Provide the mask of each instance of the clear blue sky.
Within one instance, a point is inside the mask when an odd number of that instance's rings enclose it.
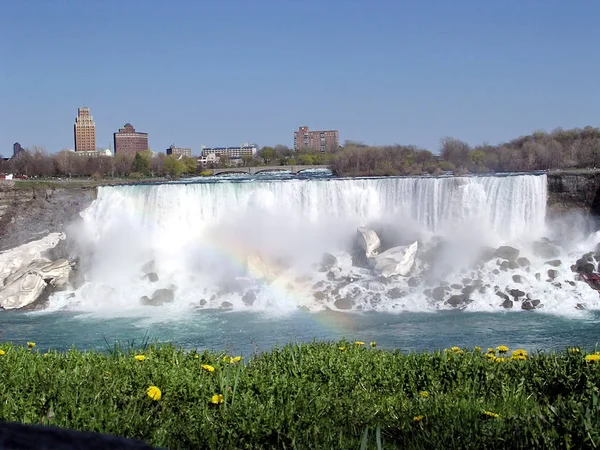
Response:
[[[264,0],[78,1],[56,0],[20,1],[0,0],[0,154],[9,155],[16,140],[25,146],[40,145],[52,152],[73,147],[73,124],[78,106],[89,106],[97,126],[97,147],[107,147],[115,131],[126,122],[149,134],[151,149],[162,152],[171,142],[199,153],[201,145],[235,145],[245,142],[293,145],[293,131],[302,124],[314,129],[339,129],[341,140],[358,140],[372,144],[411,143],[437,151],[440,138],[453,135],[472,144],[497,143],[540,129],[600,126],[600,1],[589,0],[571,2],[550,0],[506,1]]]

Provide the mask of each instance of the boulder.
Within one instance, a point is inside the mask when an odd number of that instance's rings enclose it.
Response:
[[[502,302],[500,306],[506,309],[512,309],[513,305],[513,301],[507,298]]]
[[[0,287],[0,308],[7,309],[18,309],[26,307],[35,302],[45,301],[54,290],[63,288],[67,285],[71,271],[71,266],[68,260],[63,259],[55,261],[38,261],[31,263],[28,267],[20,269],[7,277],[4,281],[3,287]],[[40,296],[45,292],[45,296],[42,300]],[[53,288],[47,291],[47,287]]]
[[[401,288],[395,287],[386,292],[387,297],[391,299],[398,299],[403,297],[407,294],[400,289]]]
[[[541,302],[538,300],[525,300],[521,305],[521,309],[526,310],[532,310],[537,309]]]
[[[143,278],[144,279],[154,283],[155,281],[156,283],[159,279],[158,275],[156,273],[152,272],[145,274]]]
[[[419,279],[415,277],[412,277],[408,279],[407,284],[410,287],[415,287],[419,286],[420,282],[420,280]]]
[[[55,247],[67,237],[62,233],[51,233],[43,238],[11,249],[0,252],[0,288],[6,284],[4,280],[14,273],[25,269],[33,263],[39,261],[50,262],[46,256],[49,250]]]
[[[255,291],[248,291],[242,296],[242,300],[245,305],[250,306],[254,303],[256,299],[256,295]]]
[[[533,243],[533,251],[535,255],[541,258],[550,259],[555,258],[559,256],[560,252],[559,248],[547,240],[541,240]]]
[[[233,304],[231,302],[227,301],[223,301],[221,304],[221,308],[226,308],[224,309],[232,308],[233,306]]]
[[[462,294],[458,294],[450,297],[445,303],[446,304],[455,307],[464,307],[470,303],[471,303],[471,301],[468,295]]]
[[[313,295],[314,298],[319,301],[323,301],[326,299],[326,295],[324,292],[318,291],[319,292],[315,292]]]
[[[522,291],[518,289],[510,289],[509,292],[510,295],[516,298],[522,297],[525,296],[525,292]]]
[[[353,302],[351,298],[347,297],[339,299],[338,299],[334,302],[334,306],[338,309],[343,310],[351,310],[353,306]]]
[[[507,246],[501,246],[496,250],[495,255],[496,256],[503,259],[511,261],[516,261],[519,255],[520,251],[517,249],[513,247]]]
[[[374,230],[363,227],[359,227],[357,230],[357,242],[360,247],[365,251],[367,258],[371,258],[376,255],[381,246],[381,242],[377,234]]]
[[[7,310],[23,308],[35,302],[45,289],[47,284],[39,273],[35,272],[26,272],[3,287],[0,293],[0,308]]]
[[[374,271],[387,278],[395,275],[406,276],[409,274],[415,262],[418,245],[417,240],[409,246],[394,247],[376,256],[369,261]]]
[[[517,263],[518,263],[520,267],[525,267],[530,266],[531,263],[530,262],[528,258],[524,257],[520,257],[518,258],[517,259]]]
[[[515,283],[522,284],[526,282],[526,278],[525,278],[520,275],[513,275],[512,278]]]
[[[441,301],[443,300],[445,295],[445,291],[444,287],[440,286],[433,289],[432,288],[431,294],[431,298],[432,298],[437,301]]]
[[[160,306],[166,303],[170,303],[174,301],[174,292],[172,289],[162,288],[164,289],[159,289],[155,291],[151,298],[147,296],[143,296],[140,300],[141,304],[147,306]]]
[[[553,269],[549,269],[547,273],[549,278],[552,280],[558,277],[558,271]]]
[[[553,260],[547,261],[544,263],[553,267],[558,267],[562,264],[561,260],[557,259]]]

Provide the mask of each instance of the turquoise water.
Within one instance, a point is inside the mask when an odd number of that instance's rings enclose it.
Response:
[[[351,340],[376,341],[381,348],[397,348],[408,351],[436,350],[455,345],[463,347],[479,346],[484,347],[505,345],[533,350],[563,349],[568,346],[580,346],[592,349],[600,343],[600,312],[587,312],[578,317],[568,318],[534,312],[478,313],[443,311],[432,313],[404,313],[396,315],[381,313],[297,313],[276,317],[261,313],[205,311],[198,311],[183,317],[168,319],[154,317],[120,318],[100,318],[69,312],[43,313],[3,313],[0,328],[0,339],[18,344],[34,341],[40,350],[52,349],[65,350],[72,346],[84,350],[104,350],[116,342],[141,344],[145,340],[171,341],[187,349],[207,349],[232,352],[247,355],[253,352],[262,351],[291,342],[308,342],[314,339],[333,340],[344,338]]]

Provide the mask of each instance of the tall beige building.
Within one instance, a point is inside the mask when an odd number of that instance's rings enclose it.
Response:
[[[82,108],[78,108],[78,113],[74,127],[75,151],[96,151],[96,146],[95,123],[88,107],[84,107]]]

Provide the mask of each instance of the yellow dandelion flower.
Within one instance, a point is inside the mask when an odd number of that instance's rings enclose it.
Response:
[[[589,355],[585,356],[585,358],[586,362],[595,362],[600,361],[600,354],[592,354],[594,355]]]
[[[223,362],[228,362],[230,359],[230,357],[226,355],[223,357]]]
[[[474,351],[479,352],[481,351],[481,347],[475,346],[473,347]]]
[[[234,357],[230,357],[229,362],[232,364],[236,363],[241,361],[242,357],[243,356],[238,356]]]
[[[199,359],[199,355],[197,354],[195,354],[194,357],[194,359]]]
[[[224,401],[224,396],[221,394],[216,394],[211,397],[210,402],[212,404],[217,404],[215,405],[222,404]]]
[[[569,349],[569,352],[574,353],[580,353],[580,349],[578,347],[574,347]]]
[[[415,422],[419,422],[423,420],[424,418],[424,416],[423,415],[419,415],[414,417],[413,416],[413,421]]]
[[[210,365],[205,364],[201,366],[203,370],[210,372],[214,372],[215,368],[214,367]]]
[[[489,354],[494,354],[495,352],[496,351],[492,348],[488,348],[487,351]]]
[[[514,355],[513,353],[512,358],[514,360],[527,360],[527,356],[523,355]]]
[[[344,347],[339,347],[340,352],[341,351],[345,351],[346,348]]]
[[[378,345],[376,343],[375,341],[371,341],[370,344],[371,347],[374,348]]]
[[[503,357],[496,357],[494,360],[494,362],[503,363],[501,362],[506,362],[507,359]]]
[[[483,414],[488,417],[493,418],[498,418],[499,416],[499,414],[489,411],[484,411]]]
[[[429,395],[428,391],[421,391],[419,394],[420,396],[425,398],[429,396]]]
[[[459,352],[461,350],[460,347],[454,346],[450,348],[452,349],[451,350],[454,352]]]
[[[30,349],[34,348],[36,346],[35,342],[27,342],[27,347]]]
[[[496,356],[492,353],[488,353],[484,356],[487,358],[492,361],[496,359]]]
[[[523,356],[527,357],[528,356],[528,352],[526,350],[522,349],[517,349],[512,352],[512,356]]]
[[[357,341],[356,340],[355,345],[359,346],[363,346],[364,344],[365,343],[361,341]]]
[[[159,388],[155,386],[149,386],[146,392],[148,396],[149,397],[153,400],[156,401],[160,400],[162,396],[162,394]]]
[[[138,361],[143,361],[147,358],[143,355],[135,355],[135,359]]]
[[[4,355],[7,353],[5,351],[0,349],[0,356]]]
[[[505,346],[506,345],[502,345],[497,347],[496,346],[496,350],[500,353],[505,353],[509,351],[509,347]]]

